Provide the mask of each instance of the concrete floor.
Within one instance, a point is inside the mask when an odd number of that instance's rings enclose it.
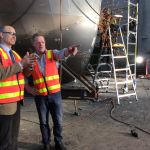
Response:
[[[138,138],[134,137],[130,133],[133,127],[122,123],[117,122],[110,117],[110,112],[112,105],[110,101],[110,98],[116,99],[114,91],[107,93],[101,93],[100,100],[93,102],[89,100],[85,100],[79,101],[79,116],[74,115],[75,110],[74,105],[74,101],[64,99],[63,102],[64,109],[63,128],[63,140],[64,144],[68,150],[150,150],[150,135],[137,129],[135,130],[138,134]],[[115,109],[113,110],[112,115],[119,120],[136,126],[150,133],[150,80],[144,79],[137,79],[137,93],[139,101],[136,101],[133,97],[127,98],[122,99],[120,105],[115,105]],[[32,97],[26,97],[24,107],[22,107],[21,122],[19,140],[19,150],[38,150],[42,149],[41,140],[41,136],[39,128],[39,123],[37,114],[34,102]],[[54,147],[53,136],[52,138],[52,147]],[[51,127],[52,127],[51,119],[50,121]]]

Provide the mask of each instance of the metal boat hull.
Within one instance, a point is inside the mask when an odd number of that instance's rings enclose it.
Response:
[[[47,43],[47,49],[60,49],[77,43],[81,45],[78,53],[75,57],[69,58],[66,62],[71,69],[80,74],[83,72],[89,60],[91,54],[93,50],[94,45],[97,34],[97,25],[99,21],[99,15],[101,7],[101,0],[89,0],[91,1],[83,0],[30,0],[26,1],[14,0],[1,0],[0,11],[1,25],[9,24],[15,26],[17,33],[17,42],[14,48],[19,53],[23,56],[28,50],[32,48],[30,41],[32,34],[37,32],[41,32],[45,35]]]

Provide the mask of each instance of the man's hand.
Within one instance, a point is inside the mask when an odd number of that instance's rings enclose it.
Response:
[[[38,95],[38,91],[33,87],[27,84],[25,84],[25,90],[29,93],[34,96]]]
[[[28,66],[33,66],[35,61],[37,60],[36,56],[34,55],[30,55],[28,51],[25,56],[23,58],[21,62],[22,66],[23,64],[23,68],[24,68]]]
[[[78,47],[80,47],[79,43],[78,45],[73,45],[68,48],[68,53],[72,55],[76,55],[78,51]]]

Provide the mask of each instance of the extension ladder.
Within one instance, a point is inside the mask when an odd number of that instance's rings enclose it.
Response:
[[[127,20],[128,18],[127,23],[127,34],[126,49],[128,50],[126,50],[129,62],[129,64],[131,71],[132,76],[134,81],[135,87],[136,89],[136,64],[137,48],[137,37],[138,21],[138,1],[136,0],[132,1],[134,0],[128,0],[128,13]],[[124,87],[124,92],[128,92],[128,86],[126,83]],[[126,73],[126,80],[128,80],[128,73]]]

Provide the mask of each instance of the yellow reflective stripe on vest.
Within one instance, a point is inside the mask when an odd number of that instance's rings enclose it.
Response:
[[[48,87],[48,90],[54,90],[60,88],[60,84],[59,84],[52,86]],[[47,92],[47,89],[45,88],[43,88],[39,90],[39,93],[42,93]]]
[[[45,77],[46,81],[52,80],[55,79],[59,79],[59,75],[55,75],[53,76]]]
[[[23,96],[24,95],[24,91],[19,92],[9,93],[4,94],[0,94],[0,99],[12,98],[20,96]]]
[[[0,82],[0,87],[10,86],[17,85],[19,84],[17,83],[22,84],[24,84],[24,79],[17,81],[12,81]]]
[[[15,54],[18,58],[20,61],[21,57],[13,50],[13,54],[14,52]]]
[[[48,57],[50,60],[51,58],[51,50],[49,50],[47,51]]]
[[[0,47],[0,50],[4,58],[4,59],[8,59],[8,57],[6,53],[7,52],[4,52]]]
[[[39,79],[34,81],[34,84],[38,84],[44,82],[44,79],[42,78]]]
[[[19,84],[25,84],[25,80],[23,78],[22,80],[18,80]]]
[[[47,89],[45,88],[43,88],[39,90],[39,93],[42,93],[47,92]]]
[[[45,77],[46,82],[47,81],[55,79],[59,79],[59,75],[55,75],[53,76]],[[34,81],[34,84],[38,84],[44,82],[44,79],[42,78],[39,79]]]
[[[48,87],[48,90],[54,90],[60,88],[60,84],[56,84],[58,85],[55,85]]]

